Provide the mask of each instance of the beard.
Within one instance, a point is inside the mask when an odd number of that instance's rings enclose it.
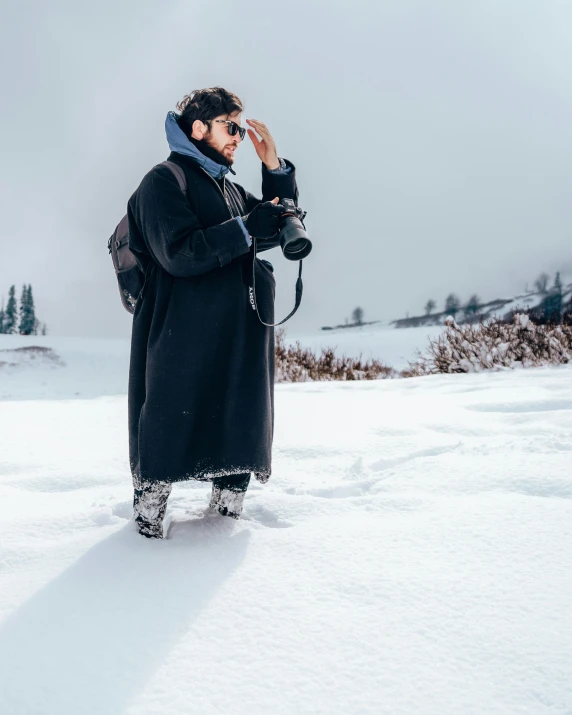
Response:
[[[199,140],[191,137],[190,140],[203,155],[224,166],[231,167],[234,162],[234,156],[229,157],[226,155],[218,151],[209,141],[208,135],[205,139]]]

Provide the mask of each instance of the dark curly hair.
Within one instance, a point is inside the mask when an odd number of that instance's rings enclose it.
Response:
[[[195,120],[207,121],[224,114],[232,114],[243,111],[243,105],[240,99],[234,94],[221,87],[214,87],[194,91],[185,97],[175,106],[180,113],[178,120],[179,125],[189,139],[192,134],[192,125]]]

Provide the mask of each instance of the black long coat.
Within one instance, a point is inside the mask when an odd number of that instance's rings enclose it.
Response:
[[[146,175],[128,203],[129,245],[145,275],[145,284],[133,317],[128,399],[131,473],[146,481],[179,481],[189,479],[206,479],[229,474],[252,472],[263,482],[270,476],[274,415],[274,329],[263,326],[249,303],[249,287],[252,283],[253,253],[235,216],[246,215],[260,200],[227,179],[215,180],[191,158],[173,151],[168,158],[183,168],[187,181],[187,197],[183,195],[171,170],[159,164]],[[270,263],[256,259],[256,296],[264,322],[273,322],[275,283]],[[289,174],[273,174],[262,165],[262,202],[277,196],[298,199],[294,167]],[[277,245],[259,240],[258,251]]]

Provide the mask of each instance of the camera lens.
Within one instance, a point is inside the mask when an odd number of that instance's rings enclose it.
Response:
[[[306,258],[310,253],[312,249],[312,245],[300,220],[293,216],[289,216],[284,219],[282,227],[280,231],[280,243],[284,257],[289,260],[297,261]]]

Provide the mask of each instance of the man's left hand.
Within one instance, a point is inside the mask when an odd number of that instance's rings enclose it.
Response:
[[[277,153],[275,142],[266,126],[260,121],[252,119],[246,119],[247,124],[251,127],[247,130],[250,138],[260,159],[266,166],[270,170],[279,168],[280,164]],[[256,132],[260,135],[261,139],[256,136]]]

